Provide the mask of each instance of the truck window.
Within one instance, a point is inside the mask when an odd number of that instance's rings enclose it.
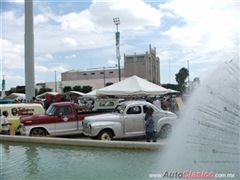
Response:
[[[126,106],[122,104],[123,105],[117,105],[113,112],[116,113],[120,113],[124,111],[126,107]]]
[[[62,115],[67,115],[71,114],[71,107],[69,106],[65,106],[60,108],[60,112],[58,112]]]
[[[132,106],[134,107],[130,107],[127,111],[127,114],[141,114],[141,107],[139,106]]]

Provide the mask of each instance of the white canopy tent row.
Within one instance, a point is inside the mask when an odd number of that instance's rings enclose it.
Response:
[[[97,96],[102,96],[107,95],[112,96],[110,95],[117,96],[140,96],[138,95],[144,96],[163,95],[169,93],[170,93],[171,90],[165,88],[150,82],[137,76],[133,76],[119,82],[103,88],[97,90],[96,93]]]
[[[24,93],[12,93],[9,95],[4,97],[4,99],[8,99],[21,100],[25,100],[26,97]]]
[[[89,97],[95,97],[96,95],[96,93],[97,89],[93,90],[92,91],[87,93],[84,95],[82,96]]]
[[[50,92],[45,92],[36,96],[37,99],[45,99],[46,95],[48,95],[55,96],[61,94],[58,92],[52,92],[48,91]]]
[[[77,91],[70,91],[62,94],[65,95],[72,95],[83,96],[87,94]]]

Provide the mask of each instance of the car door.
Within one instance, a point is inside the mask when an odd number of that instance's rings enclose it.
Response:
[[[140,105],[131,105],[133,106],[129,106],[124,116],[125,128],[125,134],[130,136],[135,135],[139,135],[144,133],[144,116],[142,108]]]
[[[57,135],[66,134],[70,134],[75,133],[73,132],[77,130],[77,126],[78,120],[77,122],[76,112],[73,112],[73,109],[69,106],[63,106],[59,108],[58,115],[59,120],[57,124],[56,123],[56,127],[55,134]]]

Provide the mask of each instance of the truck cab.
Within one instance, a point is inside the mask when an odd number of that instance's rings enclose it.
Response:
[[[77,111],[76,104],[71,102],[61,102],[59,103],[55,103],[51,104],[44,115],[36,115],[24,117],[21,118],[21,122],[23,125],[25,129],[26,135],[34,136],[59,135],[77,134],[81,133],[81,126],[82,128],[80,121],[84,118],[80,115],[78,115]]]

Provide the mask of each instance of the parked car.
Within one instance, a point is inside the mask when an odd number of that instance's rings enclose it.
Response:
[[[20,129],[21,131],[20,124],[20,117],[23,116],[34,115],[39,114],[37,115],[44,114],[45,114],[45,111],[42,105],[41,104],[33,103],[15,103],[11,104],[0,104],[0,110],[1,116],[3,111],[7,111],[9,115],[8,118],[9,122],[13,125],[13,129],[16,135],[17,134],[21,134]]]
[[[145,134],[145,128],[144,130],[145,120],[144,121],[145,114],[145,110],[150,107],[154,110],[153,116],[157,119],[157,131],[162,137],[166,137],[168,132],[170,131],[172,127],[175,122],[177,117],[174,113],[158,109],[157,107],[152,104],[145,101],[127,101],[119,104],[115,109],[113,113],[98,115],[87,117],[83,120],[83,133],[88,136],[99,139],[104,140],[110,140],[114,138],[123,138],[128,137],[141,136]]]
[[[46,135],[53,136],[68,135],[81,134],[82,132],[82,121],[86,116],[95,115],[100,113],[104,113],[104,111],[81,112],[78,112],[78,108],[76,103],[70,102],[57,102],[59,103],[55,103],[51,104],[49,108],[47,109],[46,114],[42,115],[24,116],[20,118],[22,124],[22,128],[24,132],[25,135],[32,136],[48,136]]]

